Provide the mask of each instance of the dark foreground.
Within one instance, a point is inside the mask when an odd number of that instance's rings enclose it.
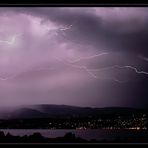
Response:
[[[132,137],[128,138],[129,137],[122,139],[118,136],[113,140],[107,140],[105,139],[100,141],[93,139],[89,140],[83,139],[79,137],[76,137],[75,134],[74,134],[70,132],[66,134],[65,135],[64,137],[50,138],[44,137],[39,133],[35,133],[31,135],[27,136],[28,135],[20,136],[14,136],[9,133],[8,132],[5,136],[4,132],[0,131],[0,143],[147,143],[148,141],[148,136],[144,135],[143,137],[133,138]]]

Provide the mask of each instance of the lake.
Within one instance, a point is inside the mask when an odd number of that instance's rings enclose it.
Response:
[[[77,136],[75,137],[80,137],[84,139],[90,140],[92,139],[101,140],[105,139],[110,140],[112,140],[120,136],[121,140],[123,138],[128,138],[132,137],[137,138],[148,137],[148,131],[146,130],[117,130],[99,129],[93,129],[79,130],[75,130],[57,129],[52,130],[50,129],[0,129],[0,131],[3,131],[6,135],[9,131],[9,133],[15,136],[19,135],[20,136],[26,135],[30,135],[36,132],[41,133],[42,135],[42,136],[51,138],[62,137],[67,133],[70,132],[74,133]]]

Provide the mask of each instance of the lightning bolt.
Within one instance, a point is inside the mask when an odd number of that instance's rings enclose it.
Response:
[[[136,70],[138,69],[134,67],[129,65],[123,66],[115,65],[108,67],[96,69],[91,69],[86,67],[88,66],[78,65],[72,64],[64,61],[58,58],[56,58],[57,60],[64,63],[64,64],[69,66],[72,67],[79,69],[81,69],[87,72],[92,78],[98,79],[102,78],[100,79],[109,79],[115,81],[119,83],[123,83],[128,81],[122,81],[117,79],[113,77],[108,77],[104,78],[96,76],[93,72],[96,71],[100,71],[100,70],[102,71],[103,70],[115,68],[121,68],[119,69],[124,68],[126,68],[134,70],[136,73],[140,74],[144,74],[148,75],[148,72]],[[26,71],[12,75],[12,76],[4,78],[2,77],[0,77],[0,80],[4,80],[3,81],[10,79],[14,79],[13,78],[17,77],[22,74],[28,72],[28,70]],[[50,67],[44,67],[46,68],[42,68],[34,69],[34,71],[50,70],[54,70],[56,68],[50,68],[52,67],[48,68]]]
[[[0,43],[4,43],[10,45],[14,44],[15,40],[16,42],[16,37],[22,35],[20,34],[16,35],[14,35],[11,39],[10,41],[6,40],[0,40]]]
[[[69,25],[69,26],[61,28],[58,30],[64,31],[70,29],[71,29],[72,25]]]
[[[70,25],[66,27],[60,27],[56,29],[53,29],[54,33],[55,36],[59,36],[59,35],[63,37],[65,39],[69,40],[71,42],[73,42],[77,44],[77,45],[81,45],[83,43],[76,41],[75,41],[71,39],[70,39],[67,37],[66,36],[66,30],[72,29],[70,28],[74,25]]]
[[[148,58],[143,56],[139,56],[139,58],[144,59],[142,60],[148,61]]]
[[[81,67],[81,65],[77,65],[69,63],[66,62],[61,59],[57,58],[56,57],[57,60],[64,63],[64,64],[69,66],[72,67],[79,69],[81,69],[87,72],[91,77],[92,78],[97,79],[101,79],[103,78],[101,77],[96,76],[93,72],[91,72],[95,69],[92,69],[87,68],[87,67],[82,65]],[[128,81],[121,81],[115,78],[111,77],[110,78],[108,77],[102,79],[105,79],[109,79],[119,83],[124,83]],[[101,69],[96,69],[94,70],[99,70]]]
[[[62,60],[58,58],[55,58],[58,60],[71,67],[72,67],[85,70],[92,78],[99,79],[99,77],[98,77],[92,72],[96,71],[100,71],[110,69],[117,68],[121,69],[125,68],[134,70],[137,74],[141,74],[148,75],[148,72],[144,71],[139,71],[137,68],[130,65],[121,66],[117,65],[112,65],[114,66],[107,67],[96,69],[87,68],[87,66],[80,65],[76,65],[71,63],[65,62]],[[117,82],[121,83],[128,82],[126,81],[121,81],[115,78],[104,78],[107,79],[111,79]],[[91,56],[89,58],[91,57],[92,58],[96,56]]]
[[[85,70],[92,78],[98,79],[102,79],[102,78],[103,77],[99,77],[94,74],[91,69],[90,69],[85,66],[71,65],[69,66],[73,67]],[[104,79],[108,79],[121,83],[125,82],[126,81],[121,81],[115,78],[111,77],[107,77],[103,78]]]
[[[62,34],[65,38],[65,31],[69,29],[71,29],[72,25],[70,25],[66,27],[61,27],[63,28],[60,27],[56,29],[53,30],[56,36],[58,36],[60,32],[61,34],[62,32],[61,36]]]
[[[136,73],[141,74],[143,74],[148,75],[148,72],[143,71],[139,71],[138,69],[134,67],[129,65],[125,66],[121,66],[115,65],[115,67],[120,68],[126,68],[133,69]]]
[[[62,34],[60,35],[64,35],[62,36],[66,37],[65,31],[71,29],[72,25],[70,25],[67,27],[60,28],[58,29]]]
[[[109,54],[109,52],[104,52],[102,53],[93,55],[86,57],[81,57],[72,61],[68,60],[67,61],[71,63],[75,63],[81,60],[90,59],[104,55]]]
[[[31,68],[31,70],[27,70],[16,74],[9,76],[11,77],[7,77],[3,78],[5,77],[0,77],[0,80],[4,81],[8,80],[13,79],[25,73],[28,73],[30,71],[37,71],[50,70],[54,70],[56,68],[46,67],[44,68],[40,68],[32,70]]]
[[[142,71],[140,71],[135,67],[128,65],[122,66],[116,65],[114,65],[112,66],[99,69],[88,69],[91,71],[98,71],[112,68],[121,68],[119,69],[124,68],[126,68],[134,70],[137,74],[143,74],[148,75],[148,72]]]

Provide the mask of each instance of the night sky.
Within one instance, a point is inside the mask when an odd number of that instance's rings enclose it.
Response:
[[[122,106],[125,107],[148,107],[148,8],[128,7],[87,7],[42,7],[8,7],[10,8],[0,7],[0,106],[10,106],[36,104],[61,104],[77,106],[104,107]]]

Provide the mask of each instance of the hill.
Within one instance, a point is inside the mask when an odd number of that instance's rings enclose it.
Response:
[[[141,109],[130,108],[118,107],[114,107],[98,108],[84,107],[80,107],[64,105],[47,105],[41,104],[43,105],[36,105],[20,106],[19,108],[11,110],[12,111],[0,111],[0,119],[10,119],[29,118],[27,119],[34,118],[67,118],[71,117],[78,118],[97,117],[107,117],[124,116],[128,116],[134,114],[148,113],[147,112],[147,110]]]

